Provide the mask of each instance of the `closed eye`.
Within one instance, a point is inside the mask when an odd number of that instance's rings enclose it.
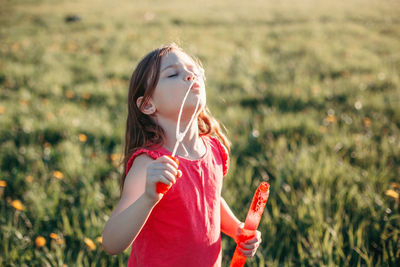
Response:
[[[166,77],[171,78],[177,76],[179,74],[175,73],[177,74],[172,74]]]

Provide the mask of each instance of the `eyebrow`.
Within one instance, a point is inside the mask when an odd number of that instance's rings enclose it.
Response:
[[[179,64],[175,63],[176,64],[172,64],[166,67],[160,71],[160,73],[170,68],[177,68]],[[193,69],[197,69],[199,68],[195,65],[189,64],[184,64],[187,68],[188,66]]]
[[[172,64],[168,66],[161,70],[160,72],[162,72],[170,68],[176,68],[177,66],[177,64]]]

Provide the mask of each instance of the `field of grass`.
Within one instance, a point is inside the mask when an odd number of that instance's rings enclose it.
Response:
[[[400,260],[400,209],[400,2],[393,0],[357,0],[319,1],[303,0],[267,1],[211,1],[99,1],[1,0],[0,21],[0,266],[125,266],[130,252],[111,257],[102,249],[100,237],[105,223],[119,197],[120,161],[126,116],[126,100],[130,75],[141,57],[154,48],[175,41],[188,52],[200,58],[206,70],[208,103],[212,112],[226,127],[232,146],[230,171],[224,182],[223,195],[239,218],[244,220],[254,191],[261,180],[268,180],[272,186],[270,196],[260,227],[264,240],[255,258],[247,261],[248,266],[396,266]],[[233,241],[223,235],[223,266],[228,266],[235,246]],[[67,22],[66,17],[76,15],[78,20]]]

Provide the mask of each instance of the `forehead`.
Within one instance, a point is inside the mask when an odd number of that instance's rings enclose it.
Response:
[[[161,69],[163,69],[168,66],[176,64],[188,65],[192,65],[197,66],[197,65],[192,58],[185,53],[177,50],[173,50],[171,51],[162,57],[161,64]]]

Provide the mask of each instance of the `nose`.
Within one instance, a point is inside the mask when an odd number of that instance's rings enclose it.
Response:
[[[188,73],[185,78],[186,81],[194,81],[196,78],[196,76],[192,73]]]

